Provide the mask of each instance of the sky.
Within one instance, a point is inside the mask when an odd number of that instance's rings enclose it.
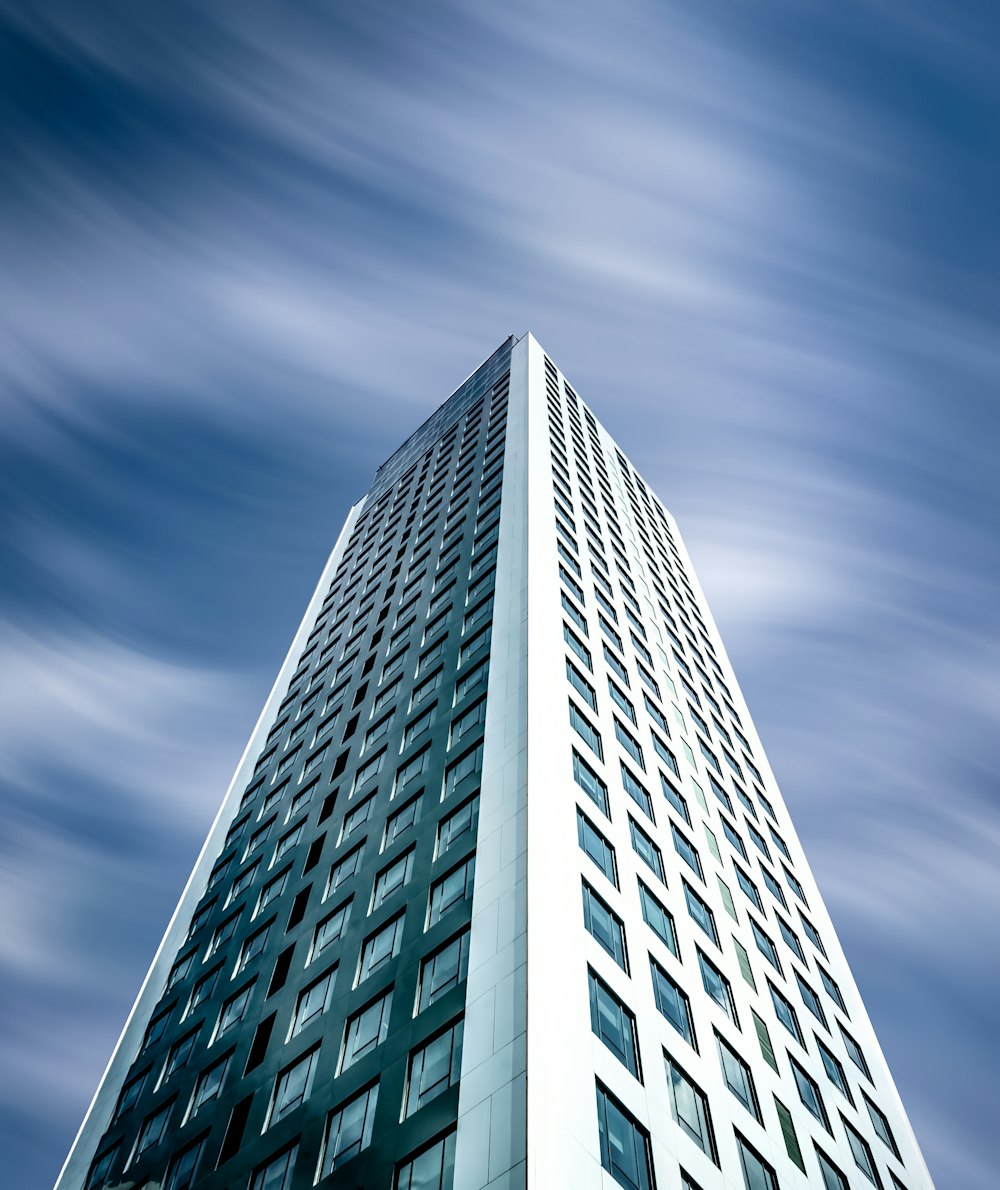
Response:
[[[939,1190],[996,1190],[1000,980],[1000,730],[1000,497],[997,315],[1000,311],[1000,16],[994,3],[793,0],[508,4],[70,0],[0,1],[0,303],[0,779],[4,823],[0,844],[0,1136],[6,1186],[28,1190],[54,1181],[347,510],[384,457],[509,334],[532,331],[676,516]]]

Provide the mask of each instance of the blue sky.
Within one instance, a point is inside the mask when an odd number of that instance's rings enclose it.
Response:
[[[27,1190],[53,1181],[344,515],[377,464],[505,335],[532,329],[676,515],[940,1190],[994,1190],[998,1008],[1000,604],[997,377],[1000,31],[991,3],[658,2],[357,5],[44,0],[28,6],[0,0],[0,124],[6,134],[0,208],[3,413],[0,430],[0,774],[3,789],[0,1122],[6,1184]]]

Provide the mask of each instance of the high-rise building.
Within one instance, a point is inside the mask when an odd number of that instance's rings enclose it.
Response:
[[[355,1190],[612,1190],[794,1190],[798,1188],[928,1190],[930,1178],[673,519],[531,335],[507,340],[382,466],[348,517],[57,1185],[60,1190],[136,1187],[164,1190]]]

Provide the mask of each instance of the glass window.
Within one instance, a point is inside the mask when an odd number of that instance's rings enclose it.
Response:
[[[474,876],[475,857],[473,856],[468,859],[432,884],[429,897],[428,928],[442,918],[445,913],[472,895]]]
[[[772,1001],[777,1018],[791,1034],[799,1044],[803,1044],[802,1034],[794,1007],[778,989],[768,981]]]
[[[622,783],[625,790],[636,804],[651,821],[655,821],[653,813],[652,800],[648,792],[622,761],[621,766]]]
[[[456,1133],[453,1131],[402,1164],[396,1173],[395,1190],[452,1190],[454,1178],[455,1140]]]
[[[371,1142],[379,1085],[376,1080],[330,1114],[327,1121],[324,1137],[319,1176],[326,1177],[368,1146]]]
[[[222,1087],[231,1057],[230,1053],[202,1072],[196,1083],[188,1111],[187,1119],[192,1118],[202,1106],[218,1097]]]
[[[629,825],[633,848],[638,855],[647,865],[658,879],[665,882],[662,855],[659,848],[629,815]]]
[[[815,1146],[817,1158],[825,1190],[850,1190],[849,1184],[844,1174],[819,1148]]]
[[[569,706],[569,714],[571,726],[588,745],[598,758],[603,760],[603,750],[601,737],[599,733],[589,722],[577,708],[571,700]]]
[[[333,967],[299,994],[294,1012],[290,1037],[294,1037],[326,1011],[332,999],[337,968]]]
[[[758,949],[778,973],[782,975],[782,970],[776,949],[773,942],[752,917],[750,919],[751,929]]]
[[[618,1184],[629,1190],[652,1190],[652,1182],[649,1136],[646,1131],[602,1085],[597,1083],[597,1099],[601,1164]]]
[[[356,985],[361,983],[398,953],[401,945],[405,915],[401,913],[364,941],[360,957]]]
[[[478,819],[479,798],[475,796],[460,806],[440,823],[438,830],[436,857],[440,857],[468,835],[475,835]]]
[[[453,795],[463,782],[470,780],[478,780],[481,772],[483,753],[483,743],[479,744],[449,765],[445,773],[443,796],[444,800]]]
[[[700,949],[697,951],[704,989],[729,1018],[736,1021],[735,1007],[729,982]]]
[[[412,848],[376,875],[374,882],[370,912],[378,908],[391,896],[404,887],[411,877],[414,859],[414,851]]]
[[[345,929],[351,902],[347,901],[328,914],[316,927],[310,954],[310,961],[316,959],[329,947],[341,939]]]
[[[674,955],[679,957],[675,928],[672,916],[640,878],[638,882],[640,898],[644,920]]]
[[[838,1021],[838,1026],[840,1030],[848,1056],[869,1082],[871,1082],[871,1077],[867,1062],[859,1045]]]
[[[632,1074],[641,1079],[639,1071],[635,1016],[609,987],[590,969],[589,974],[589,987],[592,1030]]]
[[[881,1184],[871,1148],[867,1142],[841,1114],[841,1120],[856,1164],[868,1180],[881,1189]]]
[[[363,841],[340,860],[332,867],[325,894],[327,898],[356,874],[359,869],[363,845]]]
[[[593,889],[585,879],[582,883],[584,919],[585,927],[592,936],[623,970],[627,970],[627,958],[623,922]]]
[[[818,1084],[812,1078],[795,1060],[790,1057],[790,1063],[802,1103],[813,1116],[829,1131],[829,1121]]]
[[[567,658],[566,663],[566,671],[567,679],[580,696],[592,710],[597,711],[597,701],[596,692],[593,687]]]
[[[177,1071],[184,1068],[193,1053],[200,1029],[200,1025],[177,1041],[170,1049],[161,1078],[161,1084]]]
[[[293,1147],[275,1158],[271,1159],[266,1165],[257,1170],[251,1182],[249,1190],[291,1190],[292,1184],[292,1176],[297,1147]]]
[[[265,1128],[284,1118],[301,1105],[308,1096],[311,1089],[319,1054],[318,1046],[280,1073],[277,1077]]]
[[[706,1096],[669,1054],[663,1052],[671,1095],[671,1104],[674,1119],[683,1131],[712,1161],[718,1164],[718,1159],[710,1113]]]
[[[822,1025],[827,1029],[827,1023],[822,1006],[816,993],[802,978],[796,970],[794,974],[799,991],[804,1004]]]
[[[377,1047],[384,1039],[387,1033],[392,999],[392,994],[390,990],[350,1017],[346,1026],[344,1047],[341,1063],[341,1071],[345,1070]]]
[[[243,1018],[252,993],[255,981],[251,981],[233,996],[226,1000],[222,1007],[216,1029],[214,1039],[216,1041]]]
[[[173,1157],[168,1168],[163,1190],[189,1190],[193,1184],[197,1175],[199,1162],[204,1145],[204,1140],[200,1140]]]
[[[719,942],[713,913],[707,904],[686,881],[682,881],[689,914],[717,947]]]
[[[605,816],[610,817],[610,813],[607,786],[596,772],[574,748],[572,752],[574,778],[581,787]]]
[[[459,1021],[427,1042],[410,1055],[404,1115],[409,1116],[451,1087],[457,1085],[460,1076],[463,1029],[463,1021]]]
[[[413,798],[402,806],[387,819],[383,843],[383,850],[389,847],[418,821],[421,811],[421,800],[418,796]]]
[[[144,1120],[137,1137],[134,1155],[136,1159],[160,1142],[166,1132],[167,1126],[174,1104],[170,1102],[148,1116]]]
[[[421,967],[417,1001],[417,1012],[422,1011],[462,983],[467,978],[469,950],[469,931],[467,930],[440,947],[424,960]]]
[[[758,1121],[762,1122],[752,1075],[749,1066],[723,1038],[717,1031],[716,1036],[724,1079],[728,1088],[743,1105]]]
[[[651,972],[656,1004],[659,1011],[691,1046],[697,1050],[689,999],[680,987],[654,959],[650,958]]]
[[[862,1092],[863,1097],[876,1134],[890,1149],[898,1159],[899,1152],[887,1118],[883,1112]]]
[[[736,1138],[739,1151],[746,1190],[779,1190],[778,1181],[774,1170],[750,1144],[737,1131]]]
[[[697,851],[687,838],[671,822],[671,833],[676,852],[684,860],[700,879],[704,879],[699,855]]]
[[[579,845],[593,861],[608,879],[617,887],[617,879],[614,850],[612,846],[582,812],[578,809],[577,813]]]
[[[827,1076],[837,1089],[853,1104],[853,1100],[843,1067],[839,1060],[832,1052],[819,1038],[815,1037],[817,1045]]]

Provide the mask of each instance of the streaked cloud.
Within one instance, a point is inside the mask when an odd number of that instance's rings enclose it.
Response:
[[[819,9],[775,0],[753,6],[656,4],[340,6],[49,1],[0,7],[8,181],[0,192],[2,420],[0,554],[3,779],[10,827],[1,876],[11,926],[0,946],[0,975],[20,1026],[2,1031],[11,1071],[3,1125],[21,1185],[54,1176],[344,512],[381,458],[507,333],[533,330],[676,513],[941,1190],[988,1190],[996,1163],[988,1039],[1000,1036],[990,933],[996,912],[997,479],[996,212],[997,36],[990,5]]]

